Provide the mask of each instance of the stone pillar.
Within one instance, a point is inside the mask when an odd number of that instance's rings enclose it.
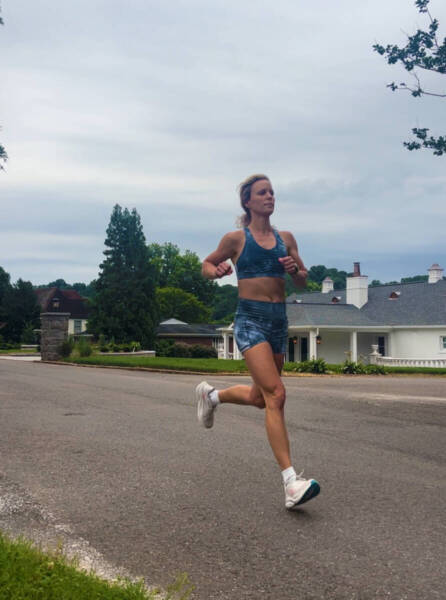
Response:
[[[41,357],[43,361],[55,361],[61,359],[61,353],[60,351],[62,343],[68,338],[68,325],[70,313],[54,312],[47,312],[40,315],[41,321]]]

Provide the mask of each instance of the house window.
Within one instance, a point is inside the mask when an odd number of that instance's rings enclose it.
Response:
[[[381,356],[385,356],[385,337],[383,336],[379,336],[378,339],[378,352],[379,352]]]
[[[75,319],[74,322],[74,334],[80,334],[82,331],[82,320],[80,319]]]
[[[440,346],[442,351],[446,351],[446,336],[440,336]]]

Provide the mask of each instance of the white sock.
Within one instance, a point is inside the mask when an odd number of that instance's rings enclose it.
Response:
[[[281,472],[283,481],[285,484],[289,483],[297,478],[297,475],[294,468],[291,466]]]
[[[209,393],[209,397],[213,406],[217,406],[220,402],[218,395],[218,390],[214,389]]]

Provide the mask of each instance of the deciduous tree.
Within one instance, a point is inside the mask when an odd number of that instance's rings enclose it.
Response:
[[[4,165],[6,162],[8,158],[8,156],[5,149],[3,145],[0,144],[0,170],[4,170]],[[4,24],[3,20],[0,16],[0,25]],[[1,12],[1,8],[0,6],[0,10]]]
[[[188,250],[181,254],[179,247],[171,242],[168,242],[161,245],[153,243],[148,246],[150,261],[156,268],[158,274],[157,279],[157,284],[160,288],[169,287],[179,288],[196,296],[200,301],[209,306],[213,304],[218,286],[216,282],[205,279],[201,273],[201,262],[199,258],[195,253]]]
[[[446,98],[446,93],[430,91],[422,85],[420,71],[426,71],[440,75],[446,75],[446,37],[441,41],[438,35],[439,22],[431,14],[428,7],[430,0],[416,0],[415,4],[421,14],[426,15],[429,21],[428,30],[419,30],[413,35],[408,35],[406,44],[403,48],[393,44],[385,46],[376,43],[372,48],[381,55],[385,56],[389,65],[400,64],[412,75],[413,79],[411,85],[404,82],[398,83],[393,82],[387,85],[392,91],[401,90],[408,91],[415,99],[424,96],[434,96],[440,98]],[[404,146],[409,150],[417,150],[423,148],[432,150],[434,155],[440,156],[446,153],[446,135],[435,136],[429,135],[429,129],[416,127],[411,130],[416,139],[408,142],[404,142]]]
[[[16,283],[7,287],[3,298],[2,307],[3,318],[6,324],[2,329],[2,336],[8,341],[17,342],[21,341],[22,334],[25,329],[37,328],[39,325],[40,313],[40,309],[34,289],[31,282],[18,279]]]
[[[195,295],[178,288],[168,287],[163,288],[158,288],[156,292],[156,298],[159,309],[160,320],[174,318],[190,323],[204,323],[209,322],[211,315],[211,309],[197,299]]]

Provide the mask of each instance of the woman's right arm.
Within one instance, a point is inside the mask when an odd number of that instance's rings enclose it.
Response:
[[[204,259],[202,266],[202,275],[208,279],[217,279],[232,274],[233,271],[231,265],[226,261],[233,258],[236,255],[237,243],[234,233],[229,233],[222,237],[217,249]]]

